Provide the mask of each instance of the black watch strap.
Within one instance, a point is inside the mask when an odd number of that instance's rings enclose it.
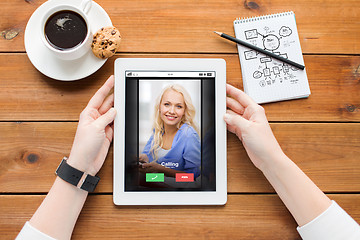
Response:
[[[93,192],[95,189],[100,179],[100,178],[96,176],[92,176],[77,169],[71,166],[67,163],[66,159],[68,158],[64,157],[61,162],[56,171],[55,174],[65,181],[79,188],[89,192]]]

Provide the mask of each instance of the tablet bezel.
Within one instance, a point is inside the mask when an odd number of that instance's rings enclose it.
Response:
[[[226,139],[226,124],[223,119],[226,109],[226,63],[224,59],[184,59],[178,58],[174,59],[170,58],[118,58],[115,62],[115,67],[114,107],[117,111],[117,115],[114,122],[114,136],[113,151],[114,155],[113,166],[114,171],[113,182],[113,201],[115,205],[224,205],[227,200],[227,162]],[[215,105],[216,161],[216,191],[185,191],[175,192],[171,191],[161,192],[154,191],[144,192],[125,192],[124,154],[125,122],[125,71],[215,71]]]

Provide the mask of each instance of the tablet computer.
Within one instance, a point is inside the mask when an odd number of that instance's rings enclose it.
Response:
[[[118,112],[114,122],[114,157],[113,200],[116,205],[221,205],[227,202],[226,125],[223,119],[226,109],[226,62],[222,59],[163,59],[124,58],[115,60],[115,69],[114,106]]]

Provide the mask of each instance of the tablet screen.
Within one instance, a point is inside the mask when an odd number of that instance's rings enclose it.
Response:
[[[192,71],[188,72],[178,71],[174,72],[164,71],[125,71],[125,191],[216,191],[215,168],[216,164],[215,127],[215,72]]]

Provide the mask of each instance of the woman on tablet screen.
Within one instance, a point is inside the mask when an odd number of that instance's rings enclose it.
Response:
[[[193,173],[195,179],[200,175],[201,153],[200,151],[201,147],[196,125],[193,120],[195,116],[195,109],[192,103],[191,98],[187,91],[181,86],[177,84],[173,84],[164,88],[156,100],[154,111],[153,133],[149,139],[139,159],[142,171],[146,172],[163,173],[168,177],[175,177],[176,173]]]

